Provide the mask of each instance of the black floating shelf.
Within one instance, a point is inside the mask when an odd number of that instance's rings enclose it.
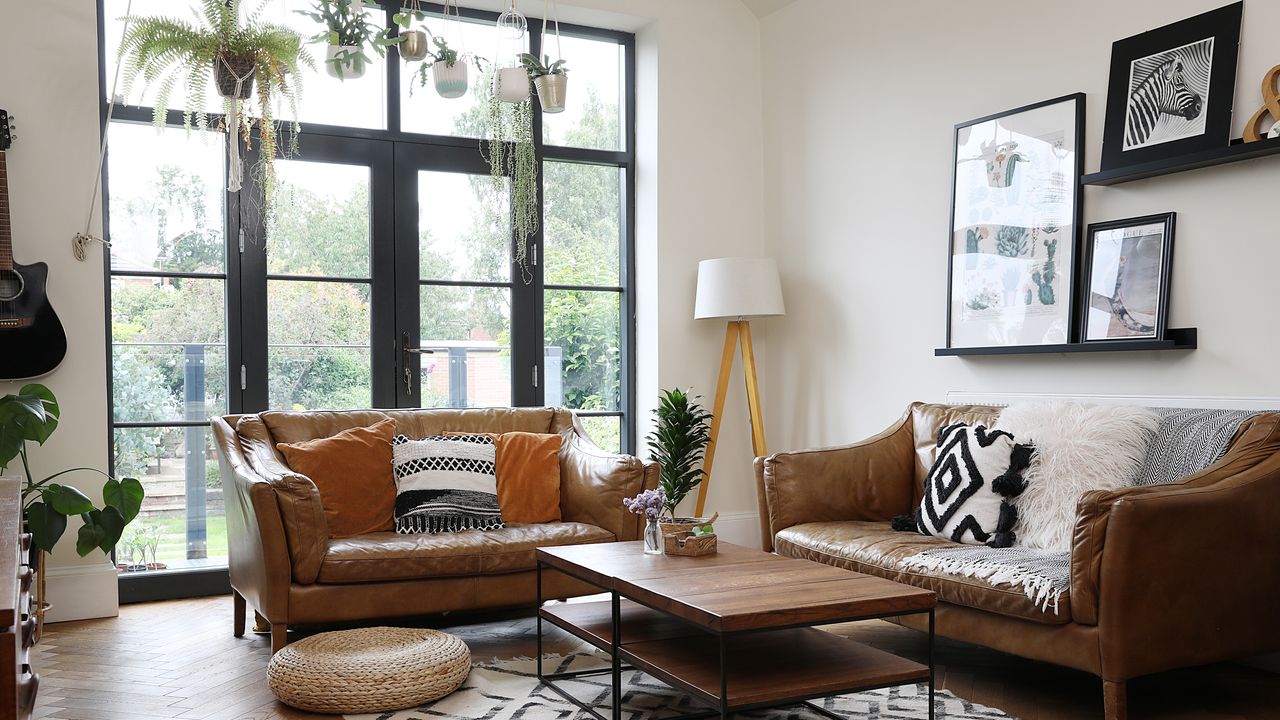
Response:
[[[1190,170],[1263,157],[1280,153],[1280,137],[1247,143],[1240,139],[1233,140],[1227,147],[1206,150],[1176,157],[1083,175],[1081,182],[1085,185],[1106,186]]]
[[[935,356],[976,356],[1059,353],[1084,353],[1134,351],[1180,350],[1191,350],[1197,348],[1197,328],[1183,328],[1181,329],[1170,329],[1166,332],[1167,338],[1163,340],[1121,340],[1086,342],[1046,345],[941,348],[935,349]]]

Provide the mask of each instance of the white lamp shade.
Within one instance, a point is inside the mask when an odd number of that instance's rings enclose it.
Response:
[[[749,318],[784,315],[785,310],[776,263],[768,258],[735,257],[703,260],[699,262],[695,309],[695,319],[720,318]]]

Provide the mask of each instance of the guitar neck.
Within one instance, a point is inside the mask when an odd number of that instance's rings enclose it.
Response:
[[[13,265],[12,242],[7,178],[6,151],[0,151],[0,270],[7,271],[12,269]]]

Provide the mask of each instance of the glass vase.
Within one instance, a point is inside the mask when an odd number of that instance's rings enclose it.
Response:
[[[644,554],[662,554],[663,550],[663,540],[658,518],[656,517],[648,517],[644,531]]]

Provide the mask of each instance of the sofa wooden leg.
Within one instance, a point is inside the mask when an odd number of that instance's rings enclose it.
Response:
[[[273,655],[284,647],[287,643],[287,625],[283,623],[271,623],[271,651]]]
[[[1116,682],[1103,680],[1104,714],[1106,720],[1127,720],[1127,706],[1126,683],[1122,681]]]
[[[247,607],[244,597],[239,593],[233,590],[233,636],[238,638],[244,636],[246,623]]]
[[[270,633],[271,625],[264,616],[255,610],[254,615],[255,621],[253,629],[253,632],[258,633]]]

